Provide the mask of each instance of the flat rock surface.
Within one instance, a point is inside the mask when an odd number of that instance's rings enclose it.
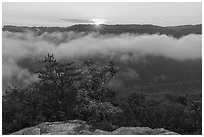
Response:
[[[10,135],[178,135],[177,133],[161,128],[156,129],[152,129],[148,127],[121,127],[111,132],[100,130],[101,129],[91,130],[92,126],[87,124],[85,121],[79,120],[69,120],[71,121],[61,122],[47,122],[37,125],[33,127],[25,128],[16,132],[15,132]]]

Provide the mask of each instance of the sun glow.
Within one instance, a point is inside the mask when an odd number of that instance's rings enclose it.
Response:
[[[92,19],[93,23],[97,26],[101,25],[99,24],[104,24],[105,22],[105,20],[101,19]]]

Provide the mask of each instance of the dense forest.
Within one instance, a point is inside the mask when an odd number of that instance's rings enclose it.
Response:
[[[31,31],[36,32],[36,35],[40,35],[46,32],[52,33],[53,32],[68,32],[72,31],[77,32],[85,32],[88,34],[91,32],[98,32],[101,34],[114,34],[119,35],[124,33],[141,34],[149,34],[149,35],[153,34],[157,34],[161,35],[163,34],[168,36],[172,36],[179,39],[180,38],[187,35],[192,34],[202,34],[202,26],[201,24],[195,25],[189,25],[173,26],[169,26],[165,27],[152,25],[148,24],[144,25],[138,25],[134,24],[124,25],[112,25],[100,24],[100,26],[98,29],[95,25],[89,24],[77,24],[79,25],[75,25],[68,27],[37,27],[17,26],[12,26],[8,25],[3,27],[2,30],[5,31],[16,32],[20,32]]]
[[[8,88],[2,98],[2,122],[3,134],[8,134],[26,127],[33,126],[40,123],[48,121],[63,121],[77,119],[81,119],[86,121],[100,129],[111,131],[122,126],[131,127],[141,126],[153,128],[163,128],[182,134],[202,134],[202,98],[201,93],[197,94],[193,94],[192,89],[194,91],[196,86],[200,90],[200,85],[201,78],[199,66],[201,62],[199,61],[188,60],[188,63],[183,62],[180,66],[173,60],[166,58],[148,58],[151,59],[150,63],[145,63],[139,62],[133,66],[136,70],[146,71],[140,73],[144,74],[140,81],[135,81],[133,82],[143,86],[132,88],[133,91],[126,91],[129,83],[127,78],[126,86],[122,92],[127,92],[128,96],[118,96],[119,92],[116,88],[111,88],[110,84],[111,80],[117,77],[125,78],[121,72],[127,64],[116,64],[119,62],[111,60],[103,65],[97,65],[94,59],[89,59],[82,61],[72,61],[64,63],[58,62],[54,57],[54,55],[48,54],[43,60],[38,62],[42,65],[36,73],[39,80],[25,87]],[[182,91],[182,94],[172,94],[172,92],[163,95],[162,98],[154,98],[153,91],[157,92],[157,90],[161,91],[178,86],[178,88],[173,90],[177,91],[181,89],[186,90],[191,90],[191,92],[186,92]],[[174,70],[165,65],[158,70],[163,70],[163,72],[155,70],[151,67],[150,71],[143,69],[148,67],[139,68],[145,65],[158,66],[154,68],[162,67],[158,65],[166,61],[170,63],[172,67],[178,67],[180,71],[172,73],[166,70]],[[150,79],[156,77],[152,74],[158,74],[163,73],[170,75],[172,79],[165,79],[162,77],[156,80]],[[192,68],[192,70],[199,70],[194,73],[189,69],[183,72],[186,68]],[[157,83],[162,83],[166,86],[157,86]],[[173,80],[177,85],[168,84]],[[183,80],[187,80],[189,83],[182,83]],[[182,88],[189,84],[189,88]],[[149,87],[143,84],[154,85]],[[185,75],[189,73],[195,75]],[[147,93],[151,90],[151,95]]]

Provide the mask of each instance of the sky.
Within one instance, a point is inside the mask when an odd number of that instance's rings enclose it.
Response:
[[[123,2],[103,3],[95,2],[97,3],[84,2],[86,3],[79,2],[73,3],[69,2],[65,3],[59,2],[51,2],[21,3],[23,2],[13,3],[12,2],[6,3],[4,2],[2,5],[2,24],[5,25],[42,26],[68,26],[76,24],[98,23],[113,24],[152,24],[162,26],[171,26],[193,24],[202,24],[202,2],[189,3],[191,2],[167,2],[161,3],[155,2],[153,3],[147,2],[141,3],[143,2]]]

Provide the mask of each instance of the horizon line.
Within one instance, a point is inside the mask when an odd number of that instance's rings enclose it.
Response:
[[[99,24],[102,25],[112,26],[121,25],[142,25],[140,26],[145,25],[149,25],[163,27],[168,27],[183,26],[190,26],[190,25],[194,26],[198,25],[202,25],[202,23],[188,24],[171,25],[164,26],[162,25],[158,25],[149,23],[143,24],[139,23],[141,24],[137,23],[139,24],[133,23],[119,23],[115,24]],[[76,23],[76,24],[64,26],[63,24],[63,26],[57,25],[59,26],[49,25],[51,26],[47,25],[38,25],[40,26],[36,25],[18,25],[10,24],[2,25],[2,28],[6,26],[10,26],[21,27],[69,27],[79,25],[93,25],[93,26],[96,24],[92,23]]]

